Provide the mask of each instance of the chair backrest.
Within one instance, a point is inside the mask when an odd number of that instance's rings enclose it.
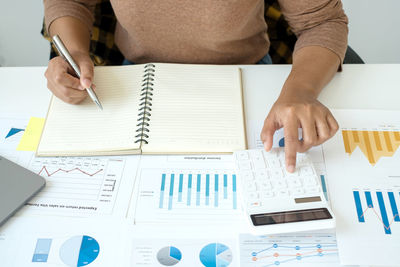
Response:
[[[95,19],[91,38],[90,49],[91,56],[95,65],[121,65],[124,58],[114,43],[114,32],[116,24],[116,19],[111,5],[109,0],[102,0],[95,6]],[[292,61],[292,54],[295,42],[296,42],[296,37],[291,31],[281,12],[277,0],[265,0],[265,19],[268,25],[268,34],[271,42],[270,53],[273,63],[280,64],[290,64]],[[43,22],[43,25],[41,33],[46,39],[50,40],[50,35],[46,32],[46,28]],[[51,48],[50,59],[57,55],[53,46]]]

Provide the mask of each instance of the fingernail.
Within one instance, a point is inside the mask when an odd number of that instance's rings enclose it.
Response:
[[[87,78],[84,78],[86,79],[82,79],[84,80],[82,81],[84,86],[86,87],[90,87],[91,85],[91,80]]]
[[[264,145],[264,149],[267,151],[269,151],[269,147],[268,147],[266,142],[264,142],[263,145]]]
[[[287,168],[288,172],[293,173],[295,170],[295,166],[293,165],[289,165]]]

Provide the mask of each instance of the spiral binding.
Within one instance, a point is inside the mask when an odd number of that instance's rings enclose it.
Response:
[[[138,112],[139,117],[137,127],[138,127],[136,131],[137,135],[135,136],[136,140],[135,143],[142,142],[148,145],[148,141],[149,135],[147,134],[151,131],[146,127],[149,127],[151,112],[153,91],[155,71],[155,64],[146,64],[144,67],[144,73],[141,87],[142,87],[140,95],[140,100]]]

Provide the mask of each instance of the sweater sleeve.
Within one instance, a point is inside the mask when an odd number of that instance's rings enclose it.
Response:
[[[282,12],[285,18],[289,24],[292,30],[298,39],[295,46],[294,54],[300,49],[307,46],[320,46],[329,49],[338,55],[342,64],[347,47],[348,25],[348,19],[344,12],[341,1],[342,0],[279,0]]]
[[[98,0],[43,0],[44,4],[44,9],[46,29],[49,33],[49,28],[52,22],[58,18],[66,16],[70,16],[78,19],[84,23],[91,33],[93,25],[94,19],[94,10],[96,3],[97,5]]]

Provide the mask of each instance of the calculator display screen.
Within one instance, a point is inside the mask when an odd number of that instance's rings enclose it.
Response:
[[[268,225],[285,223],[296,222],[311,221],[316,220],[331,219],[332,217],[328,210],[325,208],[318,208],[314,209],[298,210],[281,212],[258,214],[254,214],[250,215],[252,221],[255,226]]]

